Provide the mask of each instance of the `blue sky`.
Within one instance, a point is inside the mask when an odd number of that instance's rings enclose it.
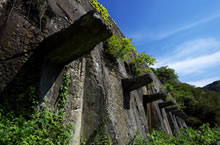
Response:
[[[181,82],[185,82],[196,86],[201,87],[216,80],[220,80],[220,12],[220,0],[99,0],[107,9],[110,14],[127,38],[132,38],[138,52],[144,51],[158,60],[154,67],[158,67],[166,65],[174,69],[178,75]]]

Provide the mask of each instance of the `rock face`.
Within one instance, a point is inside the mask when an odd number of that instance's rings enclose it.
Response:
[[[60,0],[47,0],[45,12],[49,18],[42,17],[41,12],[28,12],[29,8],[25,0],[18,3],[13,3],[5,1],[0,4],[0,63],[0,90],[2,101],[6,97],[10,98],[10,94],[19,92],[18,86],[23,86],[24,91],[27,86],[36,86],[41,100],[47,98],[50,103],[56,105],[58,98],[59,90],[64,72],[70,74],[71,78],[71,82],[65,108],[65,114],[66,122],[71,122],[75,127],[75,132],[72,139],[71,144],[75,145],[80,144],[80,140],[86,139],[91,143],[100,130],[105,134],[110,136],[114,144],[124,145],[128,142],[131,136],[135,135],[136,131],[139,130],[140,135],[144,136],[153,129],[162,129],[172,136],[174,131],[178,132],[182,127],[186,127],[185,121],[178,112],[176,115],[170,111],[166,112],[166,106],[160,107],[160,104],[164,104],[164,90],[162,85],[152,71],[151,73],[137,78],[132,75],[128,63],[119,60],[113,61],[106,56],[103,44],[104,40],[111,36],[111,32],[108,24],[103,21],[99,15],[89,11],[94,10],[87,0],[81,0],[80,3],[75,0],[62,1]],[[124,36],[114,24],[111,28],[117,35]],[[151,96],[151,100],[145,101],[144,97],[148,97]]]

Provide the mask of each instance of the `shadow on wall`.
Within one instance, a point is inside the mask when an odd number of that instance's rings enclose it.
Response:
[[[32,52],[30,52],[30,56],[27,62],[23,65],[19,71],[6,87],[2,93],[0,98],[2,102],[9,103],[14,105],[13,110],[19,110],[28,106],[30,107],[33,105],[30,105],[33,100],[31,95],[38,96],[40,95],[40,98],[34,98],[37,99],[43,99],[54,83],[55,81],[61,73],[62,70],[65,65],[89,52],[100,42],[105,40],[111,36],[112,32],[110,26],[104,22],[98,14],[93,11],[90,11],[66,29],[52,35],[47,38]],[[11,56],[13,58],[21,56],[24,54],[15,54],[18,56]],[[59,88],[54,91],[58,95]],[[30,87],[32,93],[30,95]],[[7,64],[14,65],[16,64],[12,64],[9,63]],[[11,58],[8,58],[9,61]],[[7,62],[7,60],[3,61]]]

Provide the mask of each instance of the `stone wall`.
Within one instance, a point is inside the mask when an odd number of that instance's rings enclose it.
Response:
[[[68,92],[67,102],[65,106],[65,121],[74,124],[75,130],[71,144],[80,144],[80,140],[87,140],[92,143],[100,128],[105,134],[110,136],[114,144],[125,145],[138,129],[141,136],[143,136],[155,129],[161,129],[172,135],[174,131],[178,132],[182,127],[186,127],[185,121],[171,112],[167,113],[164,108],[160,108],[158,104],[164,102],[162,99],[151,102],[145,103],[143,96],[163,92],[165,92],[162,85],[152,71],[149,75],[154,84],[143,85],[136,89],[129,92],[122,86],[122,80],[128,78],[132,79],[135,76],[128,70],[131,70],[128,62],[110,59],[105,53],[102,41],[99,36],[88,35],[89,40],[96,38],[96,43],[87,43],[80,40],[87,39],[78,31],[74,31],[74,33],[65,39],[59,39],[66,34],[64,30],[75,29],[83,29],[88,22],[81,18],[90,12],[88,11],[94,10],[87,0],[81,0],[80,3],[75,0],[69,0],[65,1],[59,0],[48,0],[46,12],[47,18],[43,19],[39,12],[29,11],[30,5],[24,1],[16,1],[17,3],[10,2],[0,3],[0,63],[0,90],[1,94],[0,98],[4,101],[4,97],[9,97],[11,92],[15,94],[19,92],[18,86],[22,86],[24,90],[29,85],[37,87],[41,101],[47,98],[50,103],[56,106],[60,87],[64,73],[68,73],[71,77],[71,83]],[[71,55],[72,61],[62,61],[62,63],[57,63],[57,61],[48,61],[47,54],[51,54],[53,56],[71,53],[74,51],[82,50],[84,45],[87,49],[81,56]],[[97,18],[99,23],[104,29],[101,31],[97,31],[97,33],[105,34],[103,38],[107,39],[111,34],[109,27],[103,20],[99,21],[99,16],[92,17],[90,22]],[[114,24],[111,29],[115,31],[116,35],[124,36]],[[73,38],[67,46],[58,47],[54,44],[66,44],[69,38]],[[94,31],[101,27],[88,29]],[[56,53],[47,53],[57,50]],[[42,18],[40,23],[39,18]],[[129,108],[124,107],[129,105]],[[60,50],[66,51],[64,53]]]

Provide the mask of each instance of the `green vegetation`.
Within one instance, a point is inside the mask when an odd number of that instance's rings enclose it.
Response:
[[[216,81],[212,83],[202,88],[204,89],[212,91],[220,92],[220,81]]]
[[[154,64],[156,61],[156,59],[152,58],[153,57],[149,55],[144,52],[140,52],[142,53],[137,54],[137,57],[133,59],[132,63],[136,65],[136,73],[137,75],[146,72],[144,73],[149,73],[150,71],[151,70],[145,67],[142,67],[142,66],[144,63],[148,65],[148,66],[153,65],[154,65]]]
[[[173,137],[162,131],[154,131],[150,134],[147,134],[147,137],[145,138],[140,137],[138,134],[134,136],[128,145],[216,145],[220,144],[220,128],[213,128],[211,129],[207,124],[202,126],[199,129],[185,128],[181,130],[181,133]]]
[[[106,8],[102,5],[96,0],[89,0],[89,2],[98,12],[107,23],[111,26],[112,26],[111,20],[110,19],[109,20],[110,16]]]
[[[7,115],[1,108],[0,113],[0,141],[1,145],[16,145],[14,144],[23,145],[45,145],[43,144],[50,145],[56,145],[58,144],[63,145],[67,145],[69,141],[71,138],[71,133],[73,129],[72,125],[68,124],[69,125],[64,125],[63,120],[63,111],[61,111],[57,114],[58,113],[54,113],[49,109],[45,107],[37,110],[27,118],[26,118],[22,116],[16,116],[11,112],[7,112]]]
[[[187,114],[190,117],[188,121],[195,127],[199,126],[202,123],[209,123],[212,127],[216,125],[220,126],[220,93],[219,93],[212,91],[207,91],[200,88],[195,88],[195,87],[185,83],[183,83],[172,82],[168,84],[174,88],[169,90],[173,95],[182,108]]]
[[[81,0],[77,0],[77,2],[81,3]]]
[[[12,111],[8,111],[10,104],[2,104],[0,107],[0,141],[1,145],[16,145],[14,144],[23,145],[60,145],[67,145],[71,139],[71,135],[74,131],[73,125],[69,124],[64,124],[64,115],[63,108],[66,101],[67,90],[69,85],[69,75],[65,74],[64,77],[64,82],[60,89],[60,95],[58,95],[63,97],[62,98],[58,105],[60,109],[56,113],[49,108],[54,108],[54,106],[46,107],[49,105],[45,105],[38,109],[34,109],[33,113],[27,112],[18,113],[11,110]],[[30,87],[30,90],[28,91],[28,95],[34,95],[30,98],[36,106],[37,104],[34,88]],[[59,105],[60,102],[63,105]],[[34,105],[32,108],[36,108]],[[26,105],[31,105],[30,103]],[[18,102],[13,102],[16,103]]]
[[[124,61],[130,59],[130,57],[133,51],[134,52],[137,54],[136,50],[132,44],[132,39],[122,38],[119,37],[115,35],[114,35],[105,41],[107,42],[106,44],[107,46],[106,53],[110,54],[116,58],[118,58]]]
[[[58,106],[59,108],[63,108],[66,103],[68,92],[68,88],[70,84],[71,79],[70,81],[70,75],[69,74],[65,74],[63,77],[63,83],[60,88],[59,93],[59,97],[58,95],[59,102]]]
[[[142,68],[141,66],[144,62],[145,63],[149,65],[153,65],[156,61],[155,59],[148,55],[143,52],[139,54],[137,52],[132,43],[132,39],[130,38],[124,38],[114,35],[108,39],[105,44],[107,45],[106,53],[110,54],[111,55],[116,58],[118,58],[124,61],[129,60],[131,56],[132,53],[135,53],[137,57],[130,63],[134,63],[136,68],[135,69],[137,75],[138,75],[145,72],[145,73],[149,73],[150,70],[146,68]],[[112,23],[116,23],[112,20],[111,22],[110,18],[109,20],[110,16],[106,8],[102,5],[96,0],[89,0],[89,2],[98,12],[107,23],[112,26]],[[116,28],[120,29],[119,27]]]
[[[167,90],[171,95],[168,97],[173,97],[177,100],[178,106],[180,106],[189,117],[188,122],[188,124],[192,125],[193,127],[197,127],[201,125],[203,124],[201,123],[209,123],[213,128],[215,125],[220,126],[220,93],[212,91],[208,91],[200,88],[197,88],[188,84],[184,83],[182,83],[177,80],[178,76],[176,75],[174,70],[167,67],[162,67],[155,70],[158,77],[164,85]]]
[[[162,81],[160,82],[164,84],[167,83],[174,81],[176,81],[178,78],[177,74],[176,74],[174,69],[168,68],[168,66],[163,66],[159,68],[155,70],[154,69],[154,73],[159,77],[159,80]]]
[[[131,38],[129,39],[125,38],[121,38],[115,35],[114,35],[108,39],[105,44],[106,46],[106,53],[111,55],[115,58],[117,58],[123,61],[125,61],[131,59],[132,52],[133,53],[135,53],[136,57],[130,63],[134,64],[136,68],[136,74],[139,74],[145,72],[149,73],[149,69],[140,66],[144,65],[142,64],[145,63],[148,65],[153,65],[156,61],[155,59],[148,55],[143,52],[139,53],[138,53],[134,47],[136,47],[131,43],[133,43]]]

